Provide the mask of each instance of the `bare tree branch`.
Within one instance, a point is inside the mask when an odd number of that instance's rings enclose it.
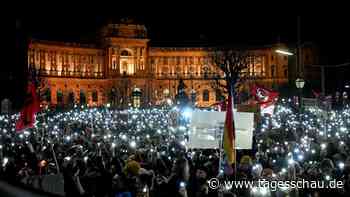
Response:
[[[235,89],[243,82],[242,78],[244,78],[245,72],[248,72],[249,60],[250,54],[247,53],[243,51],[240,51],[228,49],[221,49],[223,50],[218,50],[214,51],[212,58],[213,62],[214,65],[222,71],[225,75],[224,79],[226,82],[226,84],[222,84],[219,79],[214,81],[216,84],[216,88],[221,89],[219,88],[224,88],[230,93],[234,93],[234,89]]]

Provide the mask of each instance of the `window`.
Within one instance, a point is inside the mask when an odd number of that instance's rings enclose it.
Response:
[[[121,56],[131,56],[130,52],[126,50],[124,50],[121,52]]]
[[[116,61],[114,59],[113,62],[112,69],[116,69]]]
[[[216,101],[221,101],[222,99],[221,91],[218,89],[214,92],[216,93],[215,96]]]
[[[73,104],[75,101],[74,93],[72,92],[70,92],[68,96],[68,102],[71,104]]]
[[[271,58],[272,62],[274,60],[274,56],[272,54]]]
[[[80,104],[85,104],[86,103],[86,99],[85,94],[83,90],[81,90],[80,93]]]
[[[209,100],[209,90],[204,90],[203,93],[203,100],[204,102],[208,102]]]
[[[288,76],[288,70],[286,69],[284,69],[284,77],[287,78]]]
[[[305,57],[306,61],[310,60],[309,59],[309,57],[308,53]]]
[[[94,102],[98,102],[98,94],[96,90],[95,89],[92,93],[92,101]]]
[[[287,61],[287,56],[284,56],[284,60]]]
[[[272,65],[271,68],[271,77],[275,77],[275,65]]]
[[[61,91],[57,91],[57,104],[62,104],[63,102],[63,95]]]

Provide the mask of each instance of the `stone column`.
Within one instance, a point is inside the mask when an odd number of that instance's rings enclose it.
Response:
[[[116,69],[117,75],[120,75],[120,47],[118,47],[120,46],[116,47]]]
[[[44,63],[45,65],[44,57],[44,51],[42,50],[39,51],[40,63],[40,68],[41,72],[44,72],[45,68],[45,67]]]

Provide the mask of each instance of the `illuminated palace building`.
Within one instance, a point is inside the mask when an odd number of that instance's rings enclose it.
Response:
[[[126,21],[122,21],[118,24],[109,24],[101,28],[99,44],[95,45],[88,45],[38,40],[33,40],[28,52],[28,65],[34,67],[49,85],[48,100],[52,105],[80,104],[99,105],[110,103],[116,106],[126,106],[131,103],[142,106],[159,104],[165,101],[174,101],[180,79],[184,81],[188,97],[199,107],[207,107],[219,101],[218,91],[213,87],[213,78],[224,75],[219,69],[212,65],[212,60],[209,56],[213,49],[208,47],[162,47],[152,46],[147,36],[147,31],[144,25],[140,25]],[[273,46],[255,49],[251,49],[250,53],[255,55],[249,59],[249,67],[246,71],[253,78],[248,83],[254,80],[271,87],[274,84],[279,85],[287,83],[289,73],[287,56],[277,55]],[[132,97],[136,89],[141,97]]]

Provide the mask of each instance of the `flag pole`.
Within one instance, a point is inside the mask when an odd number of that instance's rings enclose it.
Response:
[[[224,128],[222,128],[222,132],[221,132],[220,136],[219,147],[219,173],[217,174],[221,175],[222,163],[223,157],[222,159],[223,155],[223,144]],[[219,128],[220,129],[221,131],[221,128]]]
[[[235,146],[236,142],[236,136],[234,133],[234,138],[235,140],[233,141],[234,155],[234,176],[236,182],[237,179],[237,157],[236,144]],[[235,131],[234,116],[235,118],[234,113],[234,94],[233,87],[231,87],[232,101],[232,109],[233,107],[232,111],[233,123],[232,122],[233,126],[233,131]]]

